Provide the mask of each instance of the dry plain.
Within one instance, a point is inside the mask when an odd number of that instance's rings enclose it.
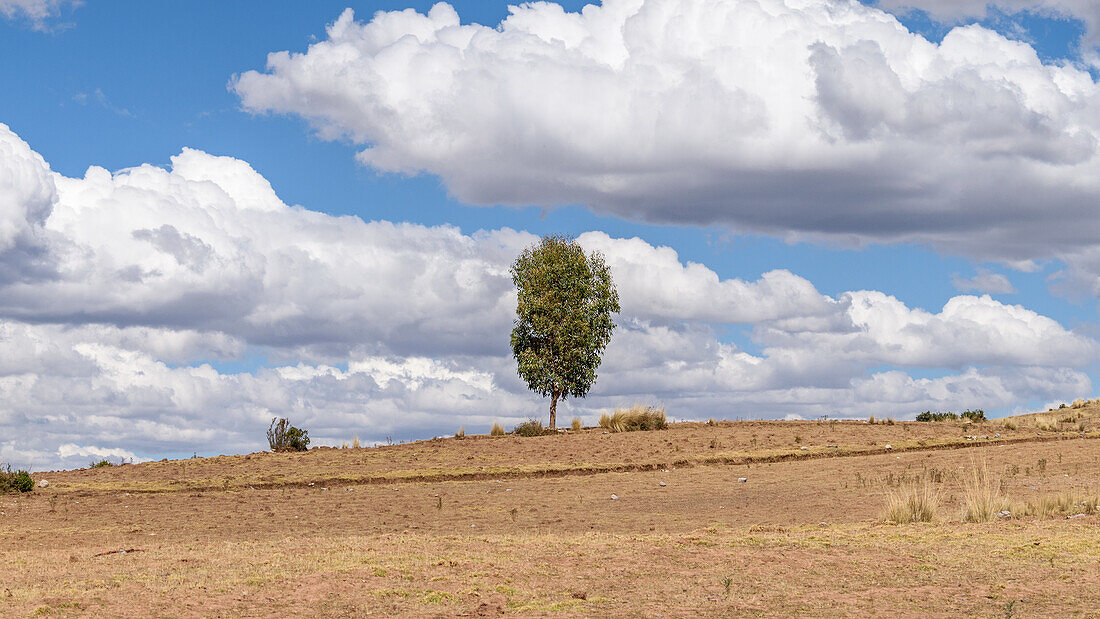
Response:
[[[954,422],[874,424],[848,421],[683,423],[651,432],[606,433],[600,428],[534,438],[471,436],[361,449],[318,448],[301,453],[226,456],[37,474],[51,484],[26,495],[0,495],[0,614],[7,616],[479,616],[503,614],[578,616],[1027,616],[1100,616],[1100,514],[1007,515],[984,523],[963,522],[962,506],[971,472],[984,467],[998,482],[998,491],[1020,503],[1048,496],[1093,496],[1100,493],[1100,404],[1083,408],[977,424]],[[892,524],[883,517],[888,494],[918,484],[931,485],[941,500],[932,523]]]

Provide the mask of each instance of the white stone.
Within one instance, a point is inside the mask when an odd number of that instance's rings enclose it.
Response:
[[[38,481],[37,486],[40,488],[45,488],[49,486],[50,485],[48,480],[43,480]]]
[[[747,482],[747,478],[743,477],[739,478],[738,477],[738,482],[741,483],[745,483]]]

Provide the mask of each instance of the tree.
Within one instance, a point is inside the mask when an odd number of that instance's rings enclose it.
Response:
[[[612,315],[620,311],[619,300],[609,268],[598,251],[587,254],[571,237],[551,235],[543,237],[539,243],[524,250],[512,265],[511,273],[518,290],[517,316],[511,336],[511,345],[518,364],[518,372],[532,391],[551,398],[549,428],[555,428],[557,401],[567,396],[584,397],[596,379],[602,352],[610,341],[614,327]]]

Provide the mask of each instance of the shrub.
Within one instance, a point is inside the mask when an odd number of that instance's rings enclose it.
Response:
[[[663,409],[646,406],[635,406],[629,409],[618,409],[612,414],[604,413],[599,420],[600,426],[612,432],[643,431],[663,429],[667,428],[667,419]]]
[[[494,422],[489,435],[496,437],[500,436],[504,436],[506,433],[505,429],[498,422]]]
[[[574,417],[571,424],[571,429],[575,432],[580,432],[583,428],[583,421],[578,417]]]
[[[916,522],[931,522],[940,502],[939,490],[927,481],[920,485],[907,484],[890,491],[887,495],[884,519],[890,522],[901,524]]]
[[[465,432],[464,427],[460,427],[460,429],[454,433],[454,437],[457,439],[461,439],[465,438]]]
[[[980,409],[973,410],[967,410],[960,414],[961,418],[969,420],[973,422],[982,422],[986,421],[984,410]]]
[[[959,416],[953,412],[939,413],[934,413],[930,411],[926,411],[917,415],[916,421],[921,422],[946,421],[951,420],[958,420]],[[984,412],[982,418],[984,421]]]
[[[270,449],[275,452],[298,451],[305,451],[308,447],[310,440],[308,436],[308,432],[290,425],[286,418],[274,418],[267,432]]]
[[[1073,401],[1070,408],[1075,409],[1084,408],[1088,402],[1083,399],[1078,399]]]
[[[25,470],[12,471],[11,466],[0,469],[0,493],[21,493],[33,491],[34,483],[29,473]]]
[[[513,429],[513,434],[518,436],[529,437],[540,436],[547,434],[548,430],[543,425],[541,421],[533,419],[528,419],[530,420],[517,425]]]
[[[1003,424],[1004,429],[1013,431],[1017,430],[1019,426],[1015,421],[1009,421],[1005,420]]]
[[[88,469],[94,469],[106,467],[112,467],[116,464],[106,459],[96,460],[92,459],[90,463]]]

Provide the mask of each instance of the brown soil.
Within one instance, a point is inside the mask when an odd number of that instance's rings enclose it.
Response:
[[[1100,602],[1100,515],[1069,519],[1008,518],[985,524],[959,523],[964,483],[973,467],[984,466],[1002,479],[1005,493],[1019,499],[1070,492],[1095,496],[1100,488],[1100,435],[1006,430],[1002,425],[742,422],[678,425],[663,431],[607,435],[598,430],[560,436],[450,439],[366,449],[319,449],[299,454],[252,454],[36,475],[52,484],[25,496],[0,496],[0,613],[147,616],[407,615],[432,616],[511,614],[714,616],[762,614],[1099,616]],[[881,522],[886,492],[917,480],[934,480],[944,500],[936,523],[897,526]]]

